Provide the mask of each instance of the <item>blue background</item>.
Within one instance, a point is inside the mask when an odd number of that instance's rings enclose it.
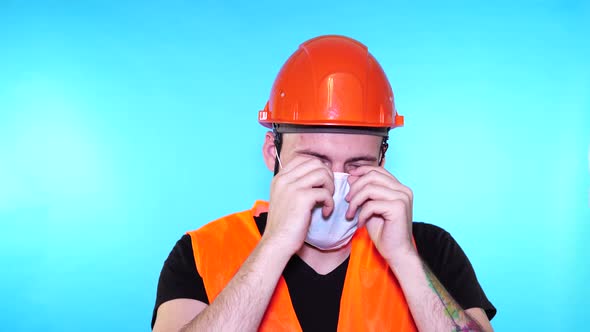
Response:
[[[387,168],[415,191],[415,219],[437,224],[449,230],[467,252],[488,295],[500,311],[492,323],[498,331],[543,331],[584,330],[587,322],[590,272],[588,147],[590,140],[590,9],[589,1],[436,1],[334,2],[292,1],[238,2],[194,1],[0,1],[0,260],[0,325],[4,331],[148,331],[160,267],[180,235],[222,215],[249,208],[255,199],[267,197],[271,173],[265,169],[260,152],[265,130],[256,123],[257,111],[263,107],[275,76],[283,62],[305,40],[321,34],[343,34],[361,40],[380,61],[391,81],[400,113],[406,116],[406,127],[393,130]]]

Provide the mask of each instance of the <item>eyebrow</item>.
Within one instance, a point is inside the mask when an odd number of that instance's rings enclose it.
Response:
[[[313,151],[305,149],[301,150],[297,150],[294,152],[301,154],[303,154],[311,156],[316,157],[323,160],[330,161],[329,157],[323,154]],[[373,162],[378,160],[375,156],[367,155],[361,155],[363,156],[358,156],[350,158],[345,161],[345,163],[350,163],[360,161],[366,161]]]

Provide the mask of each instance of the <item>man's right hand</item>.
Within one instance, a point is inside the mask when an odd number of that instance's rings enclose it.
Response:
[[[310,222],[312,209],[317,205],[323,205],[323,212],[327,217],[332,211],[334,206],[333,197],[334,187],[333,174],[329,168],[317,159],[297,157],[287,164],[274,178],[271,185],[269,209],[266,228],[263,237],[231,280],[210,305],[198,301],[188,302],[178,299],[162,304],[158,310],[155,331],[181,330],[187,331],[257,331],[285,267],[292,255],[301,247],[306,236]]]
[[[302,246],[307,234],[313,208],[318,205],[323,206],[322,213],[326,217],[332,213],[334,206],[333,196],[334,190],[334,183],[333,172],[323,163],[317,159],[308,157],[298,156],[285,165],[273,179],[271,184],[269,209],[266,229],[263,236],[262,241],[271,242],[287,251],[289,255],[293,254]]]

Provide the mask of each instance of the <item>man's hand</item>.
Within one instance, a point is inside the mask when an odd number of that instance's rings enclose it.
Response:
[[[308,232],[312,209],[317,205],[323,205],[323,214],[326,218],[332,213],[334,206],[333,196],[334,190],[334,180],[332,171],[323,163],[317,159],[306,157],[296,157],[286,165],[274,178],[271,184],[267,227],[261,240],[276,243],[293,255],[302,245]]]
[[[421,260],[412,242],[412,215],[413,193],[409,188],[403,185],[392,175],[381,167],[363,166],[351,171],[349,179],[351,187],[346,199],[350,202],[346,218],[352,218],[360,207],[359,227],[366,226],[372,240],[380,253],[389,264],[401,286],[419,331],[493,331],[488,319],[481,308],[471,308],[469,312],[460,307]]]
[[[366,226],[369,234],[381,255],[389,262],[395,262],[396,258],[416,251],[412,241],[412,216],[413,194],[409,188],[403,185],[391,174],[382,167],[368,166],[362,166],[351,171],[349,179],[351,186],[346,199],[350,202],[346,217],[351,219],[360,207],[359,217],[359,227]]]

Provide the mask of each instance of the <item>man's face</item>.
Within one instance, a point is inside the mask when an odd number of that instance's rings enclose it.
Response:
[[[283,165],[287,164],[294,158],[298,156],[305,156],[318,159],[323,162],[334,172],[339,172],[348,173],[355,168],[368,165],[377,167],[380,156],[382,137],[371,135],[343,134],[325,133],[298,133],[296,134],[283,134],[283,143],[280,154],[280,158]]]

